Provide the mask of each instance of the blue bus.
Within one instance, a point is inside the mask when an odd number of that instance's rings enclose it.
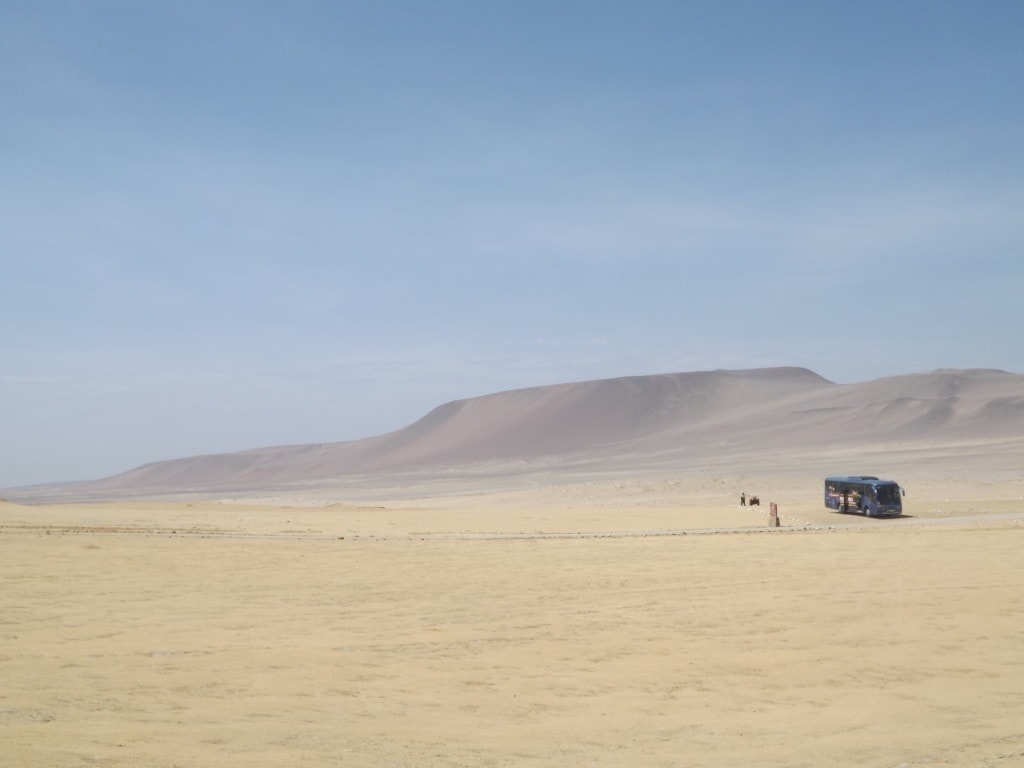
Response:
[[[894,517],[902,514],[902,501],[903,489],[895,481],[879,479],[873,476],[833,476],[825,478],[824,491],[824,501],[827,508],[844,513],[858,513],[870,517]]]

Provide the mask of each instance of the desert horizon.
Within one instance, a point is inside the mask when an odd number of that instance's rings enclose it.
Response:
[[[1024,768],[1024,248],[1023,3],[414,2],[0,2],[4,153],[0,349],[0,768]]]

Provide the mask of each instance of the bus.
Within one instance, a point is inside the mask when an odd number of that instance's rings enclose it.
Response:
[[[902,496],[905,492],[896,482],[872,476],[832,476],[825,478],[824,489],[824,501],[826,508],[845,513],[858,513],[870,517],[894,517],[902,514]]]

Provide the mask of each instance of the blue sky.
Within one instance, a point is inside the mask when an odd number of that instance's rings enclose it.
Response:
[[[1024,45],[1024,2],[578,2],[446,2],[43,0],[0,3],[0,423],[0,487],[105,476],[154,460],[270,445],[355,439],[400,428],[444,401],[512,388],[601,377],[677,371],[797,365],[844,383],[944,367],[993,367],[1024,373]]]

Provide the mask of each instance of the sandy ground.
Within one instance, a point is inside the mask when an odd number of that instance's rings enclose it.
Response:
[[[128,503],[28,507],[0,503],[0,763],[20,768],[90,766],[577,766],[1024,766],[1024,487],[1020,479],[963,480],[923,474],[907,479],[906,518],[883,521],[836,515],[821,508],[820,478],[779,476],[585,480],[498,493],[373,500],[234,498],[192,503]],[[738,506],[739,491],[761,495],[761,509]],[[769,502],[778,502],[783,527],[766,527]]]

